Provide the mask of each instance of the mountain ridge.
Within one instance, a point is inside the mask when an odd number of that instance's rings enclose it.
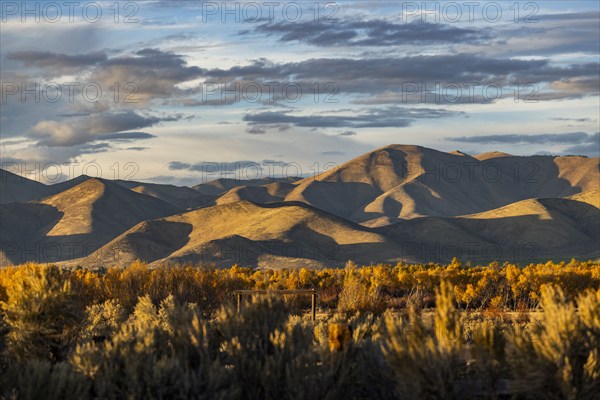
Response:
[[[219,179],[191,187],[81,176],[53,185],[45,185],[5,171],[1,198],[8,203],[0,205],[0,266],[30,261],[55,262],[65,265],[124,265],[137,259],[156,264],[201,263],[228,266],[237,263],[256,267],[342,265],[349,258],[361,263],[382,262],[446,262],[456,256],[478,260],[506,259],[515,260],[575,257],[600,258],[600,159],[574,156],[513,156],[499,151],[472,156],[456,150],[448,153],[420,146],[395,144],[378,148],[313,177],[250,180]]]

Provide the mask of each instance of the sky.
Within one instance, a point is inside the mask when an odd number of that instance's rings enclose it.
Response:
[[[220,177],[239,179],[314,175],[376,148],[390,144],[415,144],[443,151],[459,150],[471,155],[496,150],[518,155],[546,154],[600,156],[600,99],[599,95],[600,13],[598,1],[416,2],[370,0],[329,2],[219,1],[62,2],[58,1],[0,2],[0,73],[1,77],[0,156],[3,168],[48,183],[86,175],[191,186]]]

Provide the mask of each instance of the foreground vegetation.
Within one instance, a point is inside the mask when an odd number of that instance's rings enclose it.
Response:
[[[223,270],[182,267],[150,269],[138,262],[127,268],[102,271],[66,270],[51,266],[31,265],[0,270],[0,396],[7,399],[81,399],[92,398],[125,399],[340,399],[429,399],[510,398],[599,399],[600,387],[600,264],[591,262],[550,263],[520,267],[511,264],[465,267],[456,260],[449,265],[391,266],[356,267],[351,263],[344,269],[306,270],[257,270],[235,267]],[[300,289],[317,288],[320,317],[315,324],[302,312],[310,300],[293,296],[277,299],[265,297],[250,299],[239,312],[232,303],[234,289]]]

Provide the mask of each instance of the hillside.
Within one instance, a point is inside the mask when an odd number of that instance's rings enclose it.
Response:
[[[117,180],[116,183],[133,191],[160,199],[182,210],[202,207],[214,204],[216,196],[203,194],[189,187],[164,184],[146,183],[131,181]]]
[[[50,194],[48,186],[33,180],[25,178],[0,168],[0,204],[6,204],[14,202],[24,202],[40,198]]]
[[[481,213],[452,218],[426,217],[404,221],[378,229],[379,232],[407,248],[407,256],[421,258],[422,261],[438,260],[447,261],[454,256],[475,261],[502,260],[510,260],[569,259],[573,257],[596,259],[600,257],[600,213],[598,197],[599,191],[595,190],[567,198],[545,198],[524,200],[493,210]]]
[[[220,178],[193,186],[192,189],[202,194],[214,196],[222,195],[228,191],[241,186],[257,186],[268,185],[272,183],[292,183],[302,179],[295,177],[273,178],[267,177],[265,178],[243,180],[245,179]]]
[[[42,262],[51,262],[72,259],[91,252],[141,221],[175,214],[180,210],[161,200],[126,189],[113,182],[95,178],[91,178],[60,193],[38,200],[27,203],[17,203],[0,206],[0,218],[3,243],[18,247],[5,254],[9,262],[16,263],[31,260]]]
[[[238,264],[260,266],[313,266],[329,264],[341,265],[349,259],[364,263],[384,261],[445,262],[455,257],[486,261],[492,259],[515,260],[581,258],[600,258],[600,175],[598,158],[539,156],[522,157],[496,152],[472,156],[459,151],[448,153],[413,145],[390,145],[370,152],[314,177],[305,178],[241,180],[219,179],[192,187],[119,180],[113,181],[82,176],[53,185],[44,185],[6,172],[1,186],[2,200],[10,204],[0,204],[1,266],[30,260],[90,265],[113,264],[124,265],[138,258],[148,262]]]
[[[597,188],[600,177],[597,159],[582,157],[552,157],[542,156],[518,157],[496,152],[474,157],[459,152],[447,153],[418,146],[404,145],[390,145],[358,157],[318,176],[304,179],[282,188],[274,196],[266,184],[264,189],[238,187],[223,195],[217,202],[221,204],[230,201],[247,200],[260,203],[283,200],[304,202],[331,213],[368,226],[382,226],[402,220],[425,216],[438,216],[445,217],[476,213],[494,209],[521,200],[538,197],[562,197]]]
[[[196,210],[158,220],[142,222],[123,234],[88,258],[85,263],[101,262],[105,254],[115,254],[125,264],[137,259],[149,262],[216,264],[222,266],[237,264],[270,267],[294,264],[306,266],[326,265],[330,263],[342,264],[349,259],[367,263],[376,260],[386,260],[392,262],[399,260],[400,254],[393,243],[383,236],[360,226],[303,204],[285,203],[262,205],[243,201]]]

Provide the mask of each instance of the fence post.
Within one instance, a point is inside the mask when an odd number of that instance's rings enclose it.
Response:
[[[312,289],[311,302],[312,320],[314,323],[316,320],[316,293],[315,289]]]
[[[237,295],[237,308],[238,314],[241,310],[242,296],[242,293],[238,292]]]

